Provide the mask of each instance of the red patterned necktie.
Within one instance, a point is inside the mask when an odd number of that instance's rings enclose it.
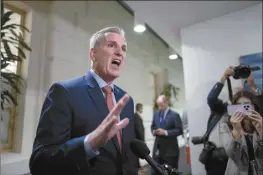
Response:
[[[103,88],[105,93],[106,98],[106,102],[109,110],[110,111],[113,109],[114,105],[114,103],[112,97],[112,88],[108,85],[107,85]],[[120,150],[122,150],[122,146],[121,137],[120,131],[117,132],[117,137],[120,148]]]

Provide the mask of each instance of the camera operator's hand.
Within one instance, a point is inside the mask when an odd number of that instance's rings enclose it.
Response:
[[[234,72],[233,68],[231,65],[230,67],[226,69],[220,81],[220,82],[224,84],[224,83],[228,77],[233,76]]]
[[[231,117],[230,121],[233,127],[233,131],[232,132],[234,139],[239,140],[243,133],[244,133],[241,123],[244,117],[243,113],[239,110],[235,112]]]
[[[254,78],[252,73],[252,71],[247,79],[247,83],[249,87],[252,91],[252,92],[256,93],[257,91],[256,84],[255,86]]]
[[[262,137],[262,131],[263,133],[262,126],[262,121],[263,123],[262,118],[262,116],[257,112],[251,109],[252,113],[252,115],[248,117],[252,120],[252,123],[255,128],[257,132],[260,137],[261,139]]]

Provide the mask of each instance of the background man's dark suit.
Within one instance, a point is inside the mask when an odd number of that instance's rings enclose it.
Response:
[[[135,129],[136,139],[143,140],[141,141],[145,141],[145,133],[143,123],[143,121],[141,117],[138,113],[135,113],[134,115]]]
[[[259,103],[259,109],[260,107],[259,111],[261,112],[258,112],[262,115],[260,116],[263,116],[263,93],[260,95],[258,95]]]
[[[136,140],[137,139],[138,139],[145,142],[145,132],[143,124],[143,121],[141,117],[142,116],[138,116],[140,115],[136,112],[134,115],[135,129]],[[139,157],[137,160],[137,166],[138,168],[142,167],[140,166]]]
[[[154,130],[160,128],[167,130],[168,135],[166,136],[156,136],[156,137],[153,150],[153,157],[159,164],[163,164],[166,163],[173,167],[174,168],[178,168],[179,148],[177,140],[177,136],[182,135],[183,133],[182,124],[181,119],[178,113],[169,109],[166,115],[163,123],[160,122],[161,112],[162,111],[159,111],[155,112],[152,123],[151,128],[152,133],[153,131]],[[159,152],[159,155],[156,155],[156,152]]]
[[[33,152],[30,161],[30,170],[33,175],[106,175],[137,175],[136,158],[129,148],[129,143],[135,136],[133,114],[134,116],[134,106],[132,98],[122,111],[120,118],[122,119],[126,117],[130,119],[129,125],[122,130],[122,140],[123,150],[121,155],[119,150],[117,138],[112,139],[103,147],[99,149],[99,154],[88,161],[85,155],[84,140],[87,134],[92,133],[103,120],[109,112],[103,95],[100,88],[90,72],[87,75],[77,78],[53,84],[48,93],[42,109],[41,115],[33,148]],[[117,101],[126,93],[115,85],[114,92]]]

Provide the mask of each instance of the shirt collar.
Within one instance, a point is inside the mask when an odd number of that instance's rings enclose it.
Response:
[[[101,89],[107,85],[109,85],[112,89],[114,92],[114,84],[112,82],[108,84],[98,75],[97,75],[93,69],[91,69],[90,72],[93,77],[96,81]]]
[[[169,110],[169,107],[168,107],[163,111],[163,115],[166,116]]]

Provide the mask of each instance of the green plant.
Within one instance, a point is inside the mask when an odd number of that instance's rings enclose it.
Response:
[[[163,90],[160,95],[165,95],[167,97],[169,104],[170,108],[171,107],[174,105],[171,103],[172,95],[176,101],[177,100],[179,99],[177,97],[180,89],[172,84],[170,83],[166,84],[165,83]],[[154,110],[155,112],[158,108],[156,101],[158,97],[157,95],[154,100]]]
[[[22,84],[22,77],[17,74],[9,70],[8,67],[13,64],[17,64],[25,59],[27,59],[24,50],[31,51],[31,49],[24,40],[23,32],[25,31],[30,32],[27,28],[19,24],[15,23],[11,20],[11,17],[14,13],[11,11],[4,12],[3,4],[1,0],[1,82],[3,85],[1,93],[1,109],[3,110],[7,104],[13,105],[17,106],[17,100],[15,94],[21,94],[20,88]]]

